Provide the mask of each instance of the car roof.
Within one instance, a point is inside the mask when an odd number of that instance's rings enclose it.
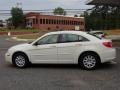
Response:
[[[37,41],[45,36],[55,34],[74,34],[83,36],[91,41],[96,41],[100,39],[96,38],[93,36],[89,34],[87,33],[89,32],[81,31],[54,31],[56,32],[51,32],[47,33],[44,35],[35,40],[33,43]]]
[[[87,33],[83,31],[56,31],[54,32],[47,33],[47,35],[50,34],[48,35],[53,34],[68,34],[66,33],[73,34],[82,34],[83,35]]]
[[[88,35],[88,32],[82,31],[54,31],[56,32],[52,32],[45,34],[46,37],[46,35],[59,34],[73,34],[80,35],[87,38],[87,39],[92,40],[97,40],[99,38],[96,39],[93,35],[92,37],[89,33]]]

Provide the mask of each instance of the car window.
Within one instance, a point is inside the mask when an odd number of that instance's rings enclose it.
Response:
[[[88,34],[95,37],[99,39],[103,39],[102,38],[94,34],[88,32],[87,34]]]
[[[71,34],[62,34],[61,36],[60,43],[73,42],[88,41],[87,39],[79,35]]]
[[[58,42],[58,35],[56,34],[54,35],[49,35],[44,37],[37,42],[38,45],[49,44],[54,44]]]

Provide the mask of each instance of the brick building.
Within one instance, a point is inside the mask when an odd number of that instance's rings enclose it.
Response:
[[[83,17],[71,17],[61,16],[47,15],[41,15],[40,13],[36,13],[30,12],[31,13],[27,13],[26,16],[26,27],[38,29],[45,30],[81,30],[81,31],[85,30],[85,22]]]

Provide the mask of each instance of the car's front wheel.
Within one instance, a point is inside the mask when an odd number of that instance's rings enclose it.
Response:
[[[14,54],[14,55],[12,60],[14,65],[19,68],[23,68],[27,66],[28,66],[29,62],[28,57],[23,53],[18,53]]]
[[[97,54],[91,53],[85,53],[78,59],[80,59],[79,62],[80,66],[84,69],[88,70],[92,70],[96,68],[100,63],[100,59]]]

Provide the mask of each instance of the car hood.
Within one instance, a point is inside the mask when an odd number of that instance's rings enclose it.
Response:
[[[11,50],[21,50],[26,49],[32,44],[25,43],[23,44],[21,44],[13,46],[10,48],[8,49]]]

